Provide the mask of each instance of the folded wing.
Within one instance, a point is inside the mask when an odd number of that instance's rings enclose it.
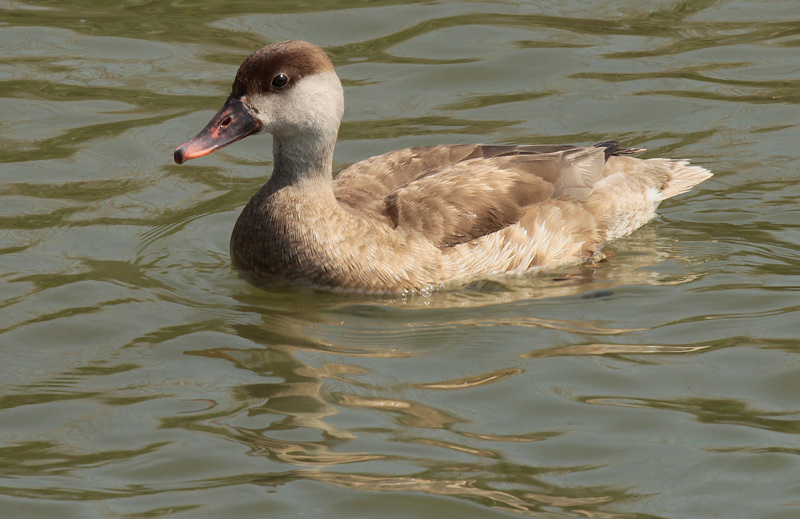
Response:
[[[613,141],[592,147],[552,146],[492,146],[470,145],[438,146],[406,149],[367,159],[344,170],[334,181],[335,194],[341,204],[351,210],[382,221],[401,232],[422,234],[439,247],[451,247],[498,231],[520,221],[528,206],[556,198],[584,199],[591,191],[593,185],[602,177],[606,159],[614,153],[629,153],[635,150],[619,150]]]

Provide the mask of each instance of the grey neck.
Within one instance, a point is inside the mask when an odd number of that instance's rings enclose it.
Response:
[[[273,143],[274,171],[268,184],[270,192],[285,186],[324,185],[332,186],[332,164],[336,135],[328,136],[321,134],[288,135],[274,136]]]

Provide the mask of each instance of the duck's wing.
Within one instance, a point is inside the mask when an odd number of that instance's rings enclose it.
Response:
[[[380,201],[393,192],[420,178],[439,172],[458,163],[474,159],[489,159],[500,156],[517,155],[527,155],[556,152],[574,148],[574,146],[513,146],[461,145],[436,145],[403,149],[372,157],[354,164],[343,170],[335,177],[334,186],[337,199],[345,205],[356,208],[370,206]]]
[[[601,178],[607,157],[615,153],[629,153],[634,150],[619,150],[615,143],[604,143],[595,147],[549,146],[491,146],[469,145],[439,146],[401,150],[362,161],[343,171],[334,183],[335,195],[342,205],[365,216],[381,220],[402,232],[419,233],[440,247],[453,246],[499,230],[519,221],[528,206],[555,197],[583,198],[589,194],[595,182]]]

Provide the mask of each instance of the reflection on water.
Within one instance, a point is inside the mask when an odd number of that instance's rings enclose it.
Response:
[[[509,517],[797,517],[798,423],[797,301],[800,248],[797,205],[798,53],[800,14],[793,0],[490,2],[183,2],[61,3],[34,0],[0,4],[6,24],[0,27],[0,265],[0,509],[10,517]],[[270,159],[268,138],[243,141],[201,162],[177,169],[170,151],[204,122],[226,94],[241,58],[265,43],[292,37],[312,40],[329,50],[346,87],[347,109],[335,158],[337,168],[389,149],[440,142],[529,143],[597,142],[611,138],[648,149],[644,156],[688,157],[715,172],[714,180],[662,206],[660,219],[608,247],[610,260],[526,276],[479,280],[469,285],[395,298],[256,289],[240,281],[230,267],[227,242],[238,211],[265,179]]]
[[[684,354],[700,352],[710,347],[699,345],[690,346],[678,345],[645,345],[623,344],[589,344],[585,345],[575,345],[559,348],[553,348],[541,350],[537,350],[523,355],[524,358],[528,358],[543,357],[557,355],[597,355],[620,354],[665,354],[669,353],[678,354]]]
[[[560,434],[550,431],[513,435],[476,434],[458,427],[471,421],[417,401],[372,395],[404,393],[403,387],[393,389],[359,382],[369,371],[352,365],[324,363],[316,367],[299,361],[302,354],[317,349],[309,346],[287,346],[266,339],[265,350],[200,350],[185,353],[228,361],[236,366],[269,378],[282,377],[282,382],[243,385],[236,388],[237,400],[248,403],[225,414],[214,403],[190,419],[167,419],[162,426],[202,430],[247,445],[249,455],[266,457],[278,463],[318,468],[314,470],[299,468],[289,473],[255,477],[253,482],[267,486],[282,486],[294,480],[318,481],[353,490],[380,492],[415,492],[468,499],[496,508],[539,516],[551,505],[562,508],[583,507],[586,512],[622,496],[613,497],[600,490],[581,489],[578,496],[574,490],[551,485],[533,474],[548,474],[551,469],[520,464],[494,445],[545,441]],[[408,389],[416,391],[474,389],[525,373],[521,368],[509,368],[467,377],[407,385]],[[360,437],[370,435],[387,436],[408,447],[395,452],[377,453],[350,448],[347,444],[358,444]],[[422,471],[400,475],[388,472],[379,465],[366,473],[356,465],[353,470],[330,472],[324,468],[342,464],[360,464],[377,461],[407,467],[404,472],[422,464]],[[369,421],[379,421],[381,425],[358,424],[343,428],[333,424],[337,414],[346,415],[352,412],[374,415]],[[529,473],[514,491],[503,491],[492,487],[504,487],[508,472]],[[424,446],[428,451],[451,453],[421,457],[413,452],[415,446]],[[444,440],[426,436],[426,432],[448,431],[454,439]],[[351,350],[337,351],[329,346],[322,351],[346,358],[353,356]],[[330,381],[344,384],[348,392],[325,388]],[[588,467],[560,467],[554,472],[585,471]],[[360,358],[388,358],[376,349],[373,355],[359,353]],[[299,325],[293,333],[302,337]],[[361,389],[368,394],[358,394],[354,389]]]

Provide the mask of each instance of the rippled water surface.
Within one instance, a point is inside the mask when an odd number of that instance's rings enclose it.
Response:
[[[0,514],[10,518],[516,517],[561,518],[800,518],[800,173],[800,4],[795,0],[623,0],[500,2],[31,1],[0,1]],[[238,63],[256,47],[288,38],[308,39],[327,48],[343,80],[348,101],[334,168],[392,149],[430,143],[590,143],[612,138],[649,149],[644,156],[687,157],[715,172],[713,179],[662,205],[661,218],[609,247],[617,256],[609,262],[411,297],[382,298],[252,289],[230,267],[227,244],[237,213],[270,172],[270,138],[254,137],[185,166],[174,165],[171,150],[198,131],[225,99]]]

